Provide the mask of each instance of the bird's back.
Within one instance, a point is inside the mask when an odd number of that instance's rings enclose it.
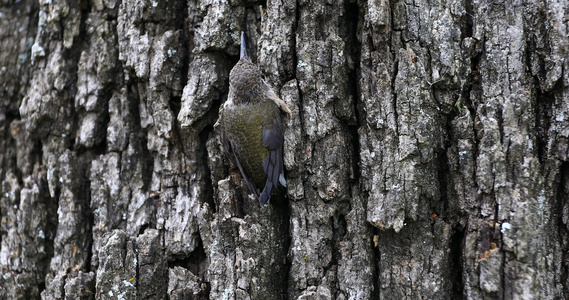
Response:
[[[271,101],[262,101],[261,103],[255,104],[247,104],[231,106],[224,108],[223,117],[225,120],[223,128],[226,140],[233,141],[235,155],[242,167],[245,174],[253,184],[256,189],[263,189],[267,180],[267,175],[264,170],[263,165],[269,153],[269,149],[263,144],[263,130],[268,130],[278,132],[282,132],[282,119],[278,106]]]

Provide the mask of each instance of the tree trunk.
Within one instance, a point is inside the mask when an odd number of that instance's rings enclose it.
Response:
[[[560,299],[569,298],[569,78],[569,2],[561,0],[512,2],[460,1],[250,1],[50,0],[37,2],[0,0],[0,243],[0,299]],[[288,201],[262,206],[253,198],[219,144],[218,109],[227,98],[229,72],[239,58],[239,32],[246,32],[250,56],[293,113],[286,121],[284,154]]]

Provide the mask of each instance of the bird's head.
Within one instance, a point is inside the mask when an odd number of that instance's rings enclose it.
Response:
[[[257,66],[251,62],[250,57],[247,55],[246,44],[244,37],[244,33],[242,31],[241,35],[240,60],[232,69],[229,77],[230,85],[237,98],[236,100],[242,102],[255,102],[259,100],[264,92],[265,88],[265,84],[263,84],[262,74]]]
[[[233,68],[230,73],[229,79],[230,83],[229,100],[227,105],[254,104],[258,104],[264,101],[271,101],[277,105],[287,116],[290,116],[291,112],[285,102],[279,98],[273,90],[264,80],[258,67],[252,63],[247,53],[243,31],[241,35],[240,60]]]

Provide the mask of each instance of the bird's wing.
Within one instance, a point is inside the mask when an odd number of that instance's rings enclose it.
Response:
[[[260,203],[264,204],[270,200],[271,192],[274,187],[277,187],[280,175],[283,171],[283,141],[284,139],[283,134],[282,121],[280,117],[275,119],[274,123],[272,128],[263,128],[262,137],[262,145],[267,148],[268,154],[265,158],[263,165],[263,169],[267,176],[267,180],[264,188],[259,198]]]

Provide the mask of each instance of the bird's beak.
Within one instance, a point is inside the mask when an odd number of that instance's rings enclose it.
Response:
[[[241,35],[240,53],[240,58],[242,58],[248,56],[247,54],[245,38],[244,37],[244,33],[242,30]]]

